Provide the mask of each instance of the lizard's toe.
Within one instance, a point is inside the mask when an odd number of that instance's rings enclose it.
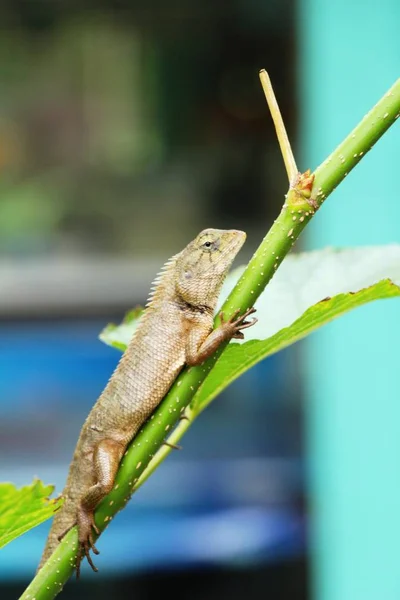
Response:
[[[90,533],[88,539],[88,545],[95,555],[99,555],[100,553],[98,549],[96,547],[93,540],[93,536],[92,533]]]
[[[94,564],[92,558],[90,554],[90,549],[94,550],[93,549],[93,546],[91,546],[89,541],[86,540],[82,545],[83,547],[84,553],[88,562],[88,563],[94,572],[98,572],[97,568]],[[98,551],[96,550],[95,554],[98,554]]]
[[[94,521],[94,519],[92,519],[91,528],[92,526],[92,528],[98,536],[100,535],[100,531],[98,527],[96,525]]]
[[[100,531],[96,525],[95,525],[93,513],[85,510],[81,507],[78,513],[78,529],[79,551],[76,564],[77,576],[79,578],[80,566],[83,559],[85,556],[88,562],[88,563],[94,572],[98,572],[97,568],[94,564],[90,552],[91,551],[97,556],[99,552],[94,543],[94,534],[99,535]]]
[[[75,570],[76,568],[76,578],[79,579],[80,577],[82,560],[86,557],[89,565],[94,572],[98,572],[98,568],[95,565],[90,554],[90,549],[98,556],[99,552],[90,539],[79,542],[78,554],[77,554]]]

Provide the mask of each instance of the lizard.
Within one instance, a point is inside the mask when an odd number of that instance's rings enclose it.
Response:
[[[233,230],[205,229],[179,253],[167,261],[154,282],[144,311],[133,336],[106,386],[91,410],[82,428],[69,470],[66,484],[62,494],[64,502],[60,510],[56,512],[39,567],[50,557],[62,538],[73,526],[77,525],[79,546],[76,564],[76,573],[79,578],[81,562],[85,556],[93,571],[97,571],[90,553],[99,554],[94,544],[93,533],[100,534],[94,520],[94,509],[112,489],[120,461],[128,445],[164,397],[184,365],[193,366],[203,363],[223,342],[235,338],[244,339],[242,331],[256,323],[255,317],[246,322],[247,317],[256,311],[251,307],[243,307],[227,320],[220,314],[221,324],[213,330],[214,313],[222,284],[233,261],[246,239],[245,231]]]

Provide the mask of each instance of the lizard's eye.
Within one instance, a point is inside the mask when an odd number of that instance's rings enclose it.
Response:
[[[219,241],[216,239],[208,239],[202,243],[201,246],[204,250],[206,250],[210,252],[217,251],[219,247]]]

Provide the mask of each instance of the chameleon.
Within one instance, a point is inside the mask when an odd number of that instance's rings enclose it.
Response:
[[[79,578],[81,563],[85,556],[92,570],[97,571],[90,552],[99,553],[94,544],[93,533],[100,534],[94,520],[94,512],[98,504],[112,490],[120,461],[128,445],[164,397],[184,365],[193,366],[203,363],[223,342],[235,338],[243,339],[242,330],[252,326],[258,319],[245,319],[256,310],[252,307],[242,307],[227,321],[220,312],[220,325],[213,330],[214,314],[222,284],[233,261],[246,239],[245,231],[205,229],[179,253],[166,262],[153,284],[145,309],[131,340],[103,391],[91,410],[83,426],[76,446],[63,493],[64,503],[54,517],[39,567],[50,557],[64,535],[76,525],[78,529],[78,552],[75,571]]]

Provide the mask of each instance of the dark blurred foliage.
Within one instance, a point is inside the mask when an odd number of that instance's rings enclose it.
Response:
[[[0,7],[0,66],[2,93],[0,112],[2,199],[0,206],[1,250],[8,253],[24,252],[100,250],[114,252],[148,251],[155,245],[175,250],[203,226],[240,226],[264,233],[279,206],[286,183],[281,159],[258,78],[258,69],[268,67],[290,132],[294,132],[295,112],[293,30],[293,3],[252,1],[220,2],[76,2],[64,0],[3,2]]]

